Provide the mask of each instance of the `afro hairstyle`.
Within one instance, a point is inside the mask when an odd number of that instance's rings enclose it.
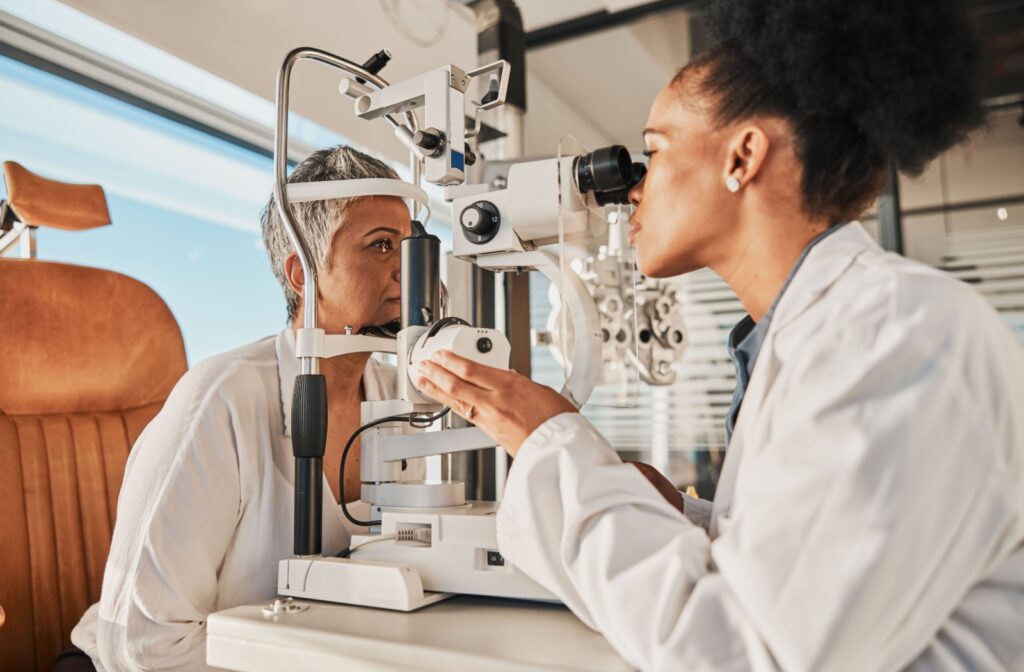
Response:
[[[805,210],[834,224],[854,219],[869,206],[885,183],[890,166],[911,176],[920,174],[926,165],[944,150],[967,139],[970,132],[985,121],[980,101],[979,50],[963,2],[956,0],[902,1],[880,0],[718,0],[708,7],[703,18],[715,44],[680,71],[675,81],[683,81],[692,70],[700,71],[698,90],[710,95],[715,121],[723,125],[764,115],[786,119],[796,135],[797,152],[803,167],[801,190]]]

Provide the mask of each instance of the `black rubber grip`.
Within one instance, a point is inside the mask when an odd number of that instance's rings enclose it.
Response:
[[[322,374],[301,374],[296,376],[292,404],[292,445],[294,458],[322,458],[325,453],[327,430],[327,402],[325,378]]]

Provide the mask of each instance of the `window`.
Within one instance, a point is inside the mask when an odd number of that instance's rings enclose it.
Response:
[[[0,85],[6,104],[0,119],[0,161],[13,160],[46,177],[71,182],[99,183],[107,193],[113,226],[75,233],[46,229],[38,231],[39,258],[110,269],[135,277],[155,289],[171,308],[182,330],[190,364],[280,330],[285,324],[285,302],[261,245],[259,220],[272,188],[271,145],[275,105],[54,0],[0,0],[0,54],[8,52],[8,41],[19,58],[37,57],[55,71],[90,78],[125,94],[125,100],[14,59],[0,55]],[[313,148],[348,143],[345,138],[293,114],[290,118],[290,158],[300,158]],[[432,228],[450,250],[449,216],[437,188],[428,188],[434,214]],[[148,103],[170,111],[179,121],[143,108]],[[407,165],[394,166],[406,180],[411,176]]]
[[[907,256],[940,268],[975,287],[994,307],[1024,343],[1024,126],[1019,105],[994,110],[990,115],[988,128],[975,134],[968,145],[952,149],[935,161],[919,179],[901,181],[901,202],[905,251]]]
[[[113,226],[82,232],[67,232],[43,228],[38,233],[39,258],[113,269],[136,278],[154,288],[170,306],[182,329],[190,363],[279,330],[286,320],[283,298],[260,243],[259,213],[270,193],[271,159],[16,61],[0,57],[0,85],[9,104],[0,116],[0,156],[53,179],[102,184],[107,192]]]
[[[1008,202],[1002,205],[994,204],[935,215],[910,215],[904,218],[904,229],[923,239],[920,244],[933,246],[940,257],[931,263],[970,284],[991,303],[1024,345],[1024,204]]]

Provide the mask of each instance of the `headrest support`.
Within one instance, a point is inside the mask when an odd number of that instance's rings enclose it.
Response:
[[[344,180],[330,180],[310,182],[294,182],[286,184],[286,200],[291,204],[303,202],[372,196],[391,196],[413,201],[420,205],[428,213],[423,222],[429,221],[430,213],[429,198],[424,190],[417,186],[399,179],[385,178],[361,178]]]
[[[179,327],[164,301],[151,289],[137,280],[111,271],[36,260],[0,259],[0,313],[0,414],[28,415],[117,411],[164,401],[186,368],[185,350]]]
[[[44,226],[67,230],[85,230],[110,224],[110,218],[104,191],[99,185],[88,185],[64,183],[38,176],[17,163],[8,161],[2,164],[8,195],[7,201],[20,220],[32,226]]]

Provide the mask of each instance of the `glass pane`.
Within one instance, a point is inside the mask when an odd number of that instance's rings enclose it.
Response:
[[[271,159],[13,60],[0,57],[0,86],[8,103],[0,117],[0,159],[17,161],[36,173],[59,180],[102,184],[107,193],[113,226],[77,233],[43,229],[38,234],[39,258],[113,269],[146,282],[167,302],[182,328],[190,363],[278,331],[285,323],[284,300],[260,243],[259,214],[270,193]]]
[[[970,284],[987,299],[1024,343],[1024,203],[1008,203],[936,214],[908,215],[903,219],[908,255],[937,266],[961,280]]]

